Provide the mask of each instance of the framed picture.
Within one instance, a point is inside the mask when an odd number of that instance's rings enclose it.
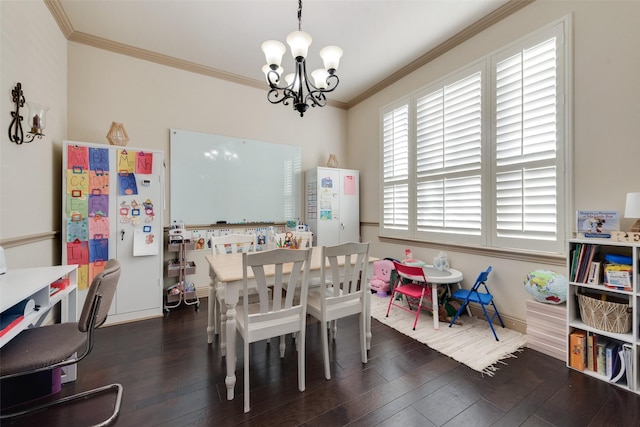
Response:
[[[611,231],[618,231],[620,228],[620,222],[619,213],[616,211],[577,211],[577,215],[576,228],[578,236],[602,238],[611,238]]]

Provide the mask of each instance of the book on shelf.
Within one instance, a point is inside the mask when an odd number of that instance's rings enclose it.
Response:
[[[619,382],[624,379],[626,380],[627,376],[626,368],[627,364],[627,361],[624,354],[625,350],[623,345],[618,345],[617,350],[614,355],[612,374],[612,379],[611,377],[610,382],[615,383]]]
[[[622,345],[622,355],[627,371],[627,385],[631,390],[635,390],[636,386],[635,383],[635,379],[633,365],[633,346],[627,342]]]
[[[585,248],[586,244],[577,243],[574,248],[572,252],[572,260],[570,276],[570,280],[574,282],[578,281],[579,272],[584,255]]]
[[[596,372],[595,364],[596,360],[594,358],[594,341],[595,335],[590,333],[587,337],[587,368],[591,371]]]
[[[592,350],[593,363],[593,367],[592,371],[597,373],[598,369],[598,357],[597,348],[599,338],[601,340],[602,338],[597,335],[598,334],[592,333],[593,345],[591,352]]]
[[[586,367],[587,358],[586,360],[587,342],[587,335],[585,331],[575,331],[570,334],[570,366],[576,369],[580,370],[584,370]]]
[[[614,375],[615,361],[617,359],[618,351],[619,344],[615,342],[611,341],[607,345],[605,349],[606,365],[605,375],[608,379],[612,379]]]
[[[577,243],[572,252],[572,258],[570,276],[570,281],[578,283],[591,283],[589,280],[591,273],[592,264],[599,259],[600,245],[592,244],[587,244]]]
[[[608,343],[605,339],[599,338],[596,345],[596,368],[595,372],[601,375],[606,375],[606,347]]]
[[[589,268],[589,272],[586,283],[591,284],[600,284],[601,282],[602,271],[601,262],[596,261],[592,261]]]

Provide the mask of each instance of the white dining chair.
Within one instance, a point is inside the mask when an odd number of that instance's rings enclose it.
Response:
[[[367,363],[367,350],[366,337],[367,321],[366,316],[369,311],[366,306],[367,300],[365,292],[369,292],[368,287],[368,263],[369,243],[349,242],[333,246],[321,247],[321,256],[324,261],[321,265],[320,282],[319,286],[310,289],[307,301],[307,310],[309,314],[320,321],[325,375],[327,381],[331,378],[328,347],[328,337],[329,333],[335,339],[336,330],[335,323],[338,319],[359,313],[360,335],[359,340],[362,363]],[[329,328],[330,322],[334,322],[334,328]],[[340,266],[340,260],[344,257],[344,264]]]
[[[220,236],[212,236],[209,242],[214,254],[223,254],[255,251],[257,247],[257,238],[255,234],[243,234],[236,233]]]
[[[259,302],[250,303],[248,298],[243,298],[243,304],[237,307],[237,329],[244,341],[244,412],[250,412],[250,375],[249,371],[250,357],[249,353],[250,343],[274,337],[280,337],[280,357],[284,358],[285,348],[285,334],[296,334],[296,347],[298,354],[298,387],[300,391],[305,391],[305,348],[306,316],[308,288],[308,278],[311,259],[311,249],[292,250],[284,249],[277,249],[269,251],[243,254],[243,290],[246,295],[251,286],[249,282],[253,279]],[[250,280],[249,273],[250,269],[255,277]]]
[[[236,233],[226,235],[210,237],[209,243],[214,255],[224,255],[241,252],[244,253],[255,251],[257,247],[257,238],[255,234],[245,234]],[[214,333],[224,335],[225,331],[221,330],[221,324],[226,318],[226,306],[222,296],[216,293],[214,305]]]

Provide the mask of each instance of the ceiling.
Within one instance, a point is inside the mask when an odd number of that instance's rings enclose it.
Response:
[[[257,87],[267,88],[261,68],[266,62],[260,46],[263,41],[274,39],[284,43],[288,33],[297,29],[298,1],[292,0],[45,0],[67,39]],[[326,45],[339,45],[344,51],[338,71],[340,85],[330,96],[334,105],[348,107],[435,57],[444,49],[451,47],[534,0],[305,0],[302,11],[302,28],[314,38],[307,58],[309,70],[323,66],[318,51]],[[288,49],[282,64],[286,72],[293,70],[293,60]]]

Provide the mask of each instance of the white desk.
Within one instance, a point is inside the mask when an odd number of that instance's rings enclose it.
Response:
[[[62,266],[41,267],[18,269],[10,269],[4,274],[0,276],[0,312],[3,312],[18,303],[26,299],[33,299],[39,309],[27,315],[17,324],[0,337],[0,348],[6,344],[23,330],[33,325],[38,326],[50,309],[59,302],[61,303],[61,322],[77,321],[77,265],[60,265]],[[50,297],[50,284],[68,275],[70,285]],[[62,381],[66,382],[75,380],[76,375],[75,364],[66,368],[66,374]]]
[[[410,265],[417,265],[422,267],[427,283],[430,283],[432,287],[432,303],[434,330],[439,330],[438,301],[438,291],[437,286],[440,284],[452,285],[450,284],[460,284],[463,279],[463,275],[460,271],[451,268],[444,270],[439,270],[430,265],[421,265],[418,263],[411,263]]]
[[[209,344],[213,342],[214,328],[214,307],[217,292],[224,297],[226,308],[226,320],[223,319],[221,343],[221,353],[226,356],[227,375],[225,381],[227,388],[227,399],[231,401],[234,397],[234,388],[236,381],[235,371],[236,359],[236,307],[239,300],[239,295],[243,285],[242,253],[219,255],[210,254],[205,257],[209,263],[211,279],[208,301],[208,324],[207,331]],[[319,247],[313,247],[310,271],[318,274],[321,268],[321,252]],[[364,284],[365,290],[366,306],[370,308],[370,301],[371,293],[369,289],[369,282],[370,274],[366,274],[368,278]],[[370,349],[371,335],[370,311],[366,314],[367,326],[367,349]],[[378,259],[369,256],[369,266]],[[250,279],[253,273],[249,270]]]

